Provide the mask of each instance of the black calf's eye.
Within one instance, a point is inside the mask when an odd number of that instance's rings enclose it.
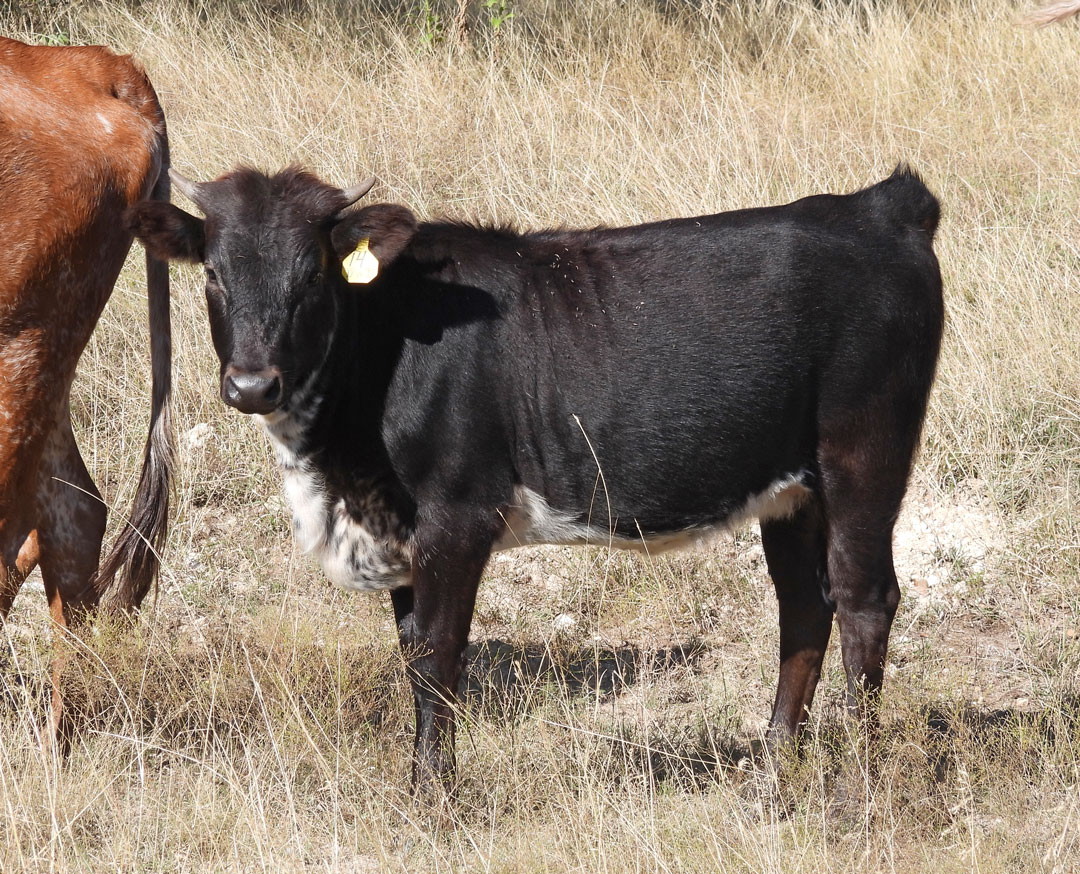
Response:
[[[205,269],[206,276],[208,283],[217,284],[217,278],[215,270],[211,266],[206,266]]]
[[[307,286],[319,286],[323,281],[323,274],[321,270],[316,270],[309,274],[307,282]]]

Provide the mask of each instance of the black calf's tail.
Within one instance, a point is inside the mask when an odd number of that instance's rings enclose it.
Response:
[[[904,163],[900,163],[890,177],[865,191],[870,196],[874,213],[884,222],[921,228],[933,240],[940,218],[940,203],[927,187],[917,173]]]

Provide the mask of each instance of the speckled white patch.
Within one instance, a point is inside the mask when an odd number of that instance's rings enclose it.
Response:
[[[276,412],[267,416],[255,416],[270,438],[283,473],[283,491],[292,511],[294,540],[302,553],[314,555],[331,581],[348,590],[371,591],[397,588],[409,584],[412,549],[407,532],[391,508],[377,480],[355,483],[353,495],[360,495],[351,512],[342,498],[331,493],[322,474],[303,452],[304,435],[321,402],[315,398],[303,404],[301,412]]]

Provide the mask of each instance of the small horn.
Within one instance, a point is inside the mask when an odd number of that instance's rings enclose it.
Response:
[[[376,182],[376,178],[373,175],[366,180],[354,186],[347,189],[343,189],[342,192],[345,202],[341,209],[343,211],[354,204],[369,192]]]
[[[174,169],[170,167],[169,172],[169,177],[175,187],[182,193],[193,203],[205,212],[205,209],[201,202],[201,184],[193,182],[184,177]]]

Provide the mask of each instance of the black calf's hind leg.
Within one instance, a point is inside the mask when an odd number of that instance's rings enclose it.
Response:
[[[879,705],[890,631],[899,602],[900,592],[893,566],[891,543],[892,531],[903,493],[906,465],[902,476],[890,478],[884,470],[848,471],[825,476],[828,514],[827,563],[830,594],[835,604],[847,684],[847,707],[865,755],[847,756],[833,804],[834,813],[859,811],[864,799],[866,768],[875,769],[879,745]]]
[[[830,525],[828,556],[828,569],[841,637],[843,659],[847,681],[847,698],[849,711],[859,716],[872,728],[876,726],[878,697],[882,686],[889,634],[900,599],[900,591],[893,567],[891,546],[892,522],[871,512],[861,513],[856,509]]]
[[[780,627],[779,679],[769,729],[769,746],[774,753],[791,745],[805,724],[820,676],[822,662],[831,632],[833,610],[825,595],[825,534],[818,502],[812,500],[789,518],[768,520],[761,523],[762,544],[778,599]]]
[[[848,440],[824,441],[820,459],[827,532],[827,574],[841,637],[849,711],[861,718],[872,733],[877,726],[877,703],[882,685],[890,630],[901,596],[893,565],[892,544],[893,528],[900,509],[918,430],[896,428],[877,431],[883,439],[876,441],[852,433]]]
[[[408,663],[416,714],[415,751],[413,769],[413,789],[426,794],[440,785],[448,789],[454,775],[455,703],[479,581],[492,547],[494,526],[471,525],[458,514],[454,528],[433,523],[419,525],[414,539],[417,555],[412,564],[412,611],[405,614],[399,627],[402,646]],[[394,593],[395,612],[404,611],[408,605],[408,595]]]

